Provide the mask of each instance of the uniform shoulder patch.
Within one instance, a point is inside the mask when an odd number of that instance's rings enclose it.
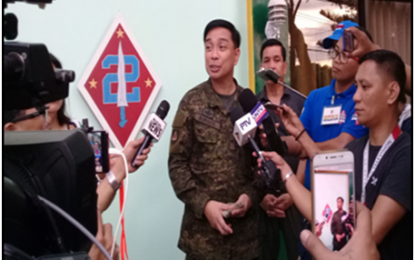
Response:
[[[178,130],[173,130],[173,132],[171,140],[173,142],[177,140],[177,134],[178,136],[177,131]]]
[[[180,108],[177,112],[172,125],[173,128],[179,128],[183,127],[184,124],[186,120],[187,116]]]

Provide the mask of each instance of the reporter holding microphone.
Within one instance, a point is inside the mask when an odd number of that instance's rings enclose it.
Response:
[[[126,158],[128,169],[125,169],[124,159],[118,154],[110,154],[110,171],[105,174],[101,174],[100,177],[102,180],[97,190],[98,195],[98,208],[101,213],[108,208],[114,197],[116,192],[120,186],[122,181],[126,176],[126,172],[131,173],[135,172],[138,168],[142,166],[147,158],[153,144],[151,140],[159,140],[167,124],[163,120],[166,116],[169,110],[170,106],[167,101],[163,100],[158,107],[156,113],[150,113],[144,124],[142,131],[144,136],[136,140],[128,142],[122,152]]]
[[[104,174],[106,173],[98,174],[101,180],[97,188],[98,199],[97,204],[98,209],[100,213],[103,213],[110,205],[115,196],[116,193],[122,182],[126,176],[126,171],[123,159],[121,155],[115,154],[110,154],[110,173]],[[152,145],[144,150],[142,154],[134,158],[134,156],[139,148],[143,143],[145,138],[144,136],[139,139],[128,142],[126,146],[123,151],[123,153],[126,157],[127,161],[128,169],[127,169],[129,173],[135,172],[138,168],[142,166],[147,159]],[[131,166],[132,162],[136,162],[134,163],[138,166],[136,167]]]

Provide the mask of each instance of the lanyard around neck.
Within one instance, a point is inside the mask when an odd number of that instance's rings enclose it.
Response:
[[[370,172],[368,171],[369,165],[369,145],[370,137],[368,140],[364,149],[363,158],[362,187],[361,203],[365,203],[366,189],[366,187],[370,179],[375,171],[377,167],[384,155],[397,138],[400,135],[401,131],[398,124],[396,126],[385,142],[382,146],[376,157],[376,158],[370,170]]]

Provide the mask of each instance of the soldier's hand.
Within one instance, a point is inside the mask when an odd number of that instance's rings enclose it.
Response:
[[[222,234],[220,235],[228,235],[233,233],[233,231],[231,227],[231,225],[226,223],[222,214],[222,211],[229,210],[232,208],[232,205],[219,202],[218,201],[210,200],[206,205],[204,211],[204,213],[209,222],[211,226],[211,227],[217,230]]]
[[[274,195],[270,194],[267,194],[263,199],[260,205],[265,211],[271,210],[274,206],[277,199]]]
[[[234,217],[244,217],[251,205],[251,201],[248,195],[246,194],[242,194],[238,199],[238,201],[234,204],[237,205],[239,204],[243,206],[242,207],[235,209],[231,211],[231,216]]]

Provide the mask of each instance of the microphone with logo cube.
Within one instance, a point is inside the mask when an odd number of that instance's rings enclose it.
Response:
[[[137,151],[136,155],[133,157],[132,166],[137,167],[135,163],[135,159],[143,153],[143,150],[147,148],[153,140],[155,141],[159,141],[164,130],[166,126],[166,124],[163,120],[166,116],[169,110],[170,106],[167,101],[163,100],[157,109],[156,113],[151,113],[147,118],[141,131],[145,136],[143,143],[141,145]]]
[[[282,180],[278,170],[273,162],[265,159],[260,149],[254,139],[256,132],[257,128],[257,124],[254,119],[252,115],[248,113],[244,115],[244,113],[241,107],[235,107],[230,114],[232,122],[234,125],[233,135],[235,139],[239,146],[246,146],[249,142],[253,149],[262,160],[262,164],[260,170],[261,175],[268,189],[272,188],[275,181]]]
[[[277,152],[281,156],[283,157],[287,154],[288,148],[285,142],[284,143],[279,135],[276,126],[275,128],[275,123],[271,116],[268,113],[265,107],[258,101],[256,97],[250,89],[245,89],[239,94],[238,99],[245,113],[251,113],[256,122],[258,126],[263,125],[263,130],[266,135],[267,140],[270,150]]]

